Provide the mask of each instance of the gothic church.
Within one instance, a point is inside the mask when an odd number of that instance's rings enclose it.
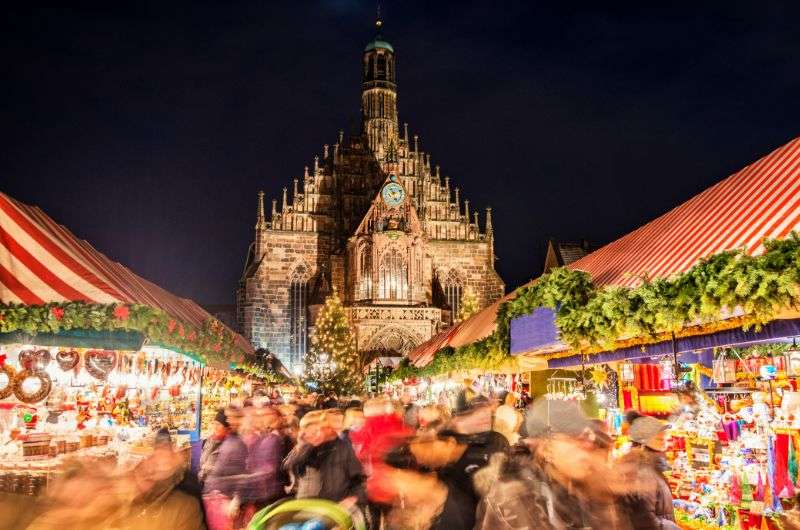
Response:
[[[470,211],[470,201],[461,199],[460,192],[421,149],[418,135],[409,136],[408,125],[399,126],[397,108],[396,60],[393,46],[379,35],[367,44],[362,57],[361,133],[347,138],[341,130],[334,145],[325,145],[301,179],[294,178],[291,193],[284,187],[280,203],[273,199],[270,212],[265,212],[263,192],[259,192],[255,235],[236,294],[238,326],[255,347],[269,348],[289,366],[300,365],[310,343],[309,336],[314,319],[326,296],[336,289],[346,305],[359,352],[380,354],[406,353],[455,321],[465,292],[470,291],[482,308],[504,295],[504,283],[494,269],[494,238],[491,209],[487,207],[482,227],[478,210]]]

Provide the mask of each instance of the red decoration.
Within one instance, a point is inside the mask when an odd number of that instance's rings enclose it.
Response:
[[[59,321],[63,319],[64,313],[64,309],[60,307],[52,307],[50,311],[54,318]]]
[[[188,338],[190,341],[194,341],[196,338],[196,332],[193,330],[189,333]]]
[[[220,352],[221,348],[221,344],[218,343],[213,346],[213,350],[216,352]]]
[[[167,328],[170,333],[172,333],[175,329],[177,325],[177,322],[174,320],[172,319],[168,321]]]
[[[5,354],[1,354],[3,355],[0,355],[0,367],[4,366],[7,357]]]
[[[185,333],[185,329],[184,329],[183,325],[179,325],[178,328],[178,334],[180,337],[184,337]]]
[[[127,320],[129,316],[129,308],[126,306],[117,306],[114,310],[114,316],[119,319],[122,320]]]

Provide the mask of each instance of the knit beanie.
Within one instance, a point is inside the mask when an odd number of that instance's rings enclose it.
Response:
[[[661,432],[667,429],[667,424],[651,416],[643,416],[634,420],[630,428],[628,435],[631,441],[642,445],[646,445]]]

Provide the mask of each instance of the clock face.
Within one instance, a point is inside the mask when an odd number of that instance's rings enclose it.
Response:
[[[405,190],[401,185],[395,182],[390,182],[384,186],[381,192],[381,196],[386,205],[390,207],[396,207],[402,204],[405,198]]]

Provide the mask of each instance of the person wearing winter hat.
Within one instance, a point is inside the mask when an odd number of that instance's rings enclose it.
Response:
[[[632,493],[626,497],[622,503],[635,530],[655,529],[666,530],[678,530],[674,516],[671,491],[663,473],[667,467],[663,452],[666,448],[666,436],[667,424],[651,416],[640,416],[632,421],[628,435],[634,446],[632,450],[620,460],[619,466],[627,482],[633,486]]]
[[[616,500],[627,491],[621,478],[607,463],[605,451],[598,446],[596,430],[575,401],[539,399],[530,408],[526,417],[526,431],[528,438],[523,441],[530,453],[515,453],[505,462],[494,462],[476,475],[485,488],[477,513],[476,530],[510,530],[520,528],[540,528],[544,529],[565,528],[626,528],[625,522],[620,519]]]
[[[199,462],[198,479],[202,485],[208,476],[214,468],[219,452],[220,447],[228,432],[230,426],[224,409],[220,408],[215,415],[211,423],[212,433],[204,440],[201,455]]]
[[[666,442],[665,435],[667,428],[667,424],[651,416],[640,416],[632,422],[628,435],[632,443],[639,446],[644,446],[653,451],[662,452],[666,449]]]

